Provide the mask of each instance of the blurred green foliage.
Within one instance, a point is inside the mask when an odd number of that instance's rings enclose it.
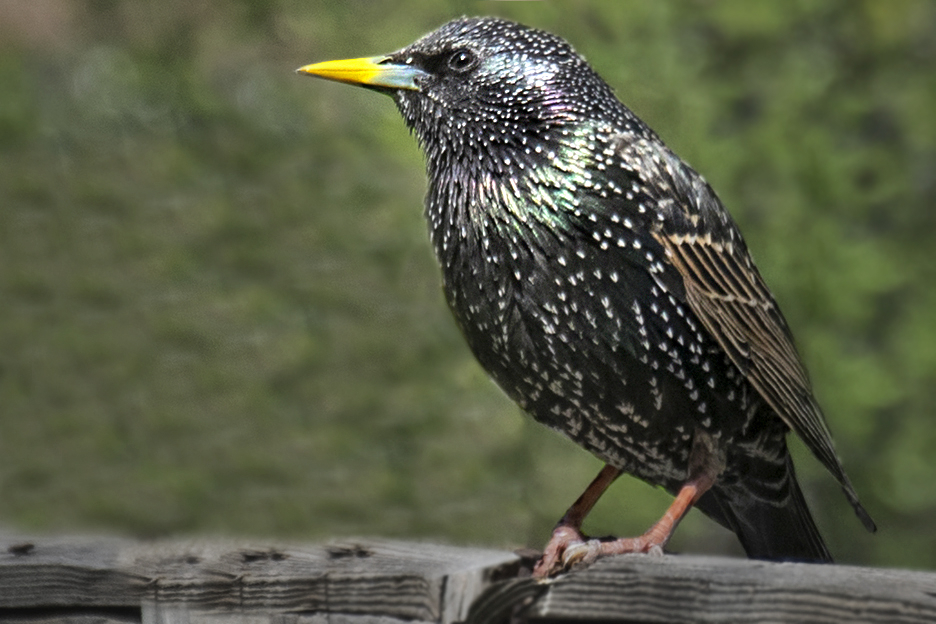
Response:
[[[363,90],[296,77],[292,69],[308,62],[391,51],[458,14],[498,14],[559,33],[571,41],[663,139],[709,179],[734,215],[792,325],[849,472],[881,531],[866,536],[830,477],[797,446],[799,471],[823,532],[841,561],[912,567],[936,567],[936,287],[936,3],[925,0],[534,2],[318,2],[310,0],[4,0],[0,13],[0,523],[21,531],[105,531],[136,535],[229,533],[312,539],[351,534],[418,537],[495,546],[543,545],[553,524],[601,466],[585,452],[524,418],[475,365],[445,308],[421,213],[424,180],[421,157],[389,99]],[[585,529],[598,533],[639,533],[662,512],[668,496],[634,480],[621,480],[602,501]],[[675,537],[673,547],[698,552],[739,552],[733,536],[693,513]]]

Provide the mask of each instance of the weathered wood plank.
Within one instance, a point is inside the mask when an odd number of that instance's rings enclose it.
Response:
[[[653,557],[633,555],[605,559],[586,570],[566,575],[552,582],[526,613],[531,622],[573,620],[577,622],[780,622],[813,623],[865,622],[887,624],[936,622],[936,573],[864,568],[848,566],[763,562],[738,559],[682,556]]]
[[[351,540],[319,546],[208,541],[138,542],[115,539],[50,538],[31,540],[18,538],[0,538],[0,609],[99,608],[142,607],[143,621],[172,623],[210,618],[211,613],[241,613],[247,623],[254,616],[269,622],[267,615],[324,613],[425,622],[449,623],[464,619],[473,600],[488,584],[487,579],[516,571],[519,559],[511,553],[425,544]]]
[[[140,624],[141,620],[139,611],[129,610],[125,612],[97,611],[89,610],[77,612],[70,610],[30,610],[8,611],[0,610],[0,623],[5,624]]]
[[[523,577],[519,558],[507,552],[396,542],[350,540],[319,546],[227,541],[134,542],[129,540],[56,538],[30,539],[0,537],[0,623],[205,624],[236,622],[243,624],[451,624],[467,620],[472,624],[587,622],[852,622],[911,623],[936,621],[936,573],[824,565],[782,564],[722,558],[625,556],[610,559],[543,584]]]

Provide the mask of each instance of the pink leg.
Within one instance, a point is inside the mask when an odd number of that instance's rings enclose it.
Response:
[[[628,553],[660,553],[682,519],[691,508],[715,483],[724,468],[724,458],[710,434],[697,431],[690,454],[687,479],[674,500],[660,520],[641,536],[634,538],[622,538],[606,541],[586,540],[580,530],[583,521],[603,492],[622,472],[610,466],[606,466],[559,522],[547,547],[533,574],[534,578],[545,578],[576,565],[587,564],[605,556]]]
[[[591,540],[570,545],[563,551],[562,568],[569,568],[575,565],[587,564],[605,556],[629,553],[662,553],[663,548],[670,538],[681,520],[702,495],[714,484],[714,479],[706,472],[687,482],[681,489],[676,498],[659,521],[641,536],[633,538],[621,538],[610,541]]]
[[[538,578],[545,578],[554,573],[561,571],[564,567],[562,560],[567,548],[571,545],[584,543],[585,538],[581,532],[581,527],[586,517],[602,494],[621,473],[619,469],[606,465],[576,501],[567,511],[557,524],[541,558],[534,568],[533,577]]]

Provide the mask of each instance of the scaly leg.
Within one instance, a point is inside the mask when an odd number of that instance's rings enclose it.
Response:
[[[606,541],[594,539],[586,541],[580,530],[582,522],[602,493],[621,472],[617,469],[607,465],[585,492],[569,510],[557,526],[542,558],[534,570],[534,578],[544,578],[577,565],[588,564],[604,556],[629,553],[663,553],[663,549],[682,519],[696,502],[714,485],[724,468],[724,457],[718,450],[712,437],[706,433],[697,431],[690,454],[687,479],[674,500],[661,519],[642,535],[635,538],[622,538]]]
[[[621,538],[609,541],[590,540],[569,545],[563,552],[562,568],[569,568],[575,565],[587,564],[605,556],[629,553],[649,553],[660,554],[681,520],[693,505],[711,486],[714,482],[705,474],[686,483],[661,519],[642,535],[634,538]]]
[[[546,578],[551,574],[561,571],[565,566],[563,562],[564,554],[569,546],[582,543],[586,540],[581,531],[581,527],[586,517],[600,497],[616,478],[621,474],[620,470],[609,465],[604,467],[583,493],[567,511],[557,524],[540,560],[535,566],[533,574],[534,578]]]

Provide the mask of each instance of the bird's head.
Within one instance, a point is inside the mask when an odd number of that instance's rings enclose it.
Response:
[[[319,63],[302,67],[299,72],[315,76],[359,85],[388,93],[394,98],[408,126],[415,132],[428,153],[450,150],[475,152],[509,144],[516,146],[553,129],[585,122],[607,121],[621,123],[622,107],[606,84],[564,40],[552,34],[496,18],[461,18],[448,23],[399,51],[384,56]]]

